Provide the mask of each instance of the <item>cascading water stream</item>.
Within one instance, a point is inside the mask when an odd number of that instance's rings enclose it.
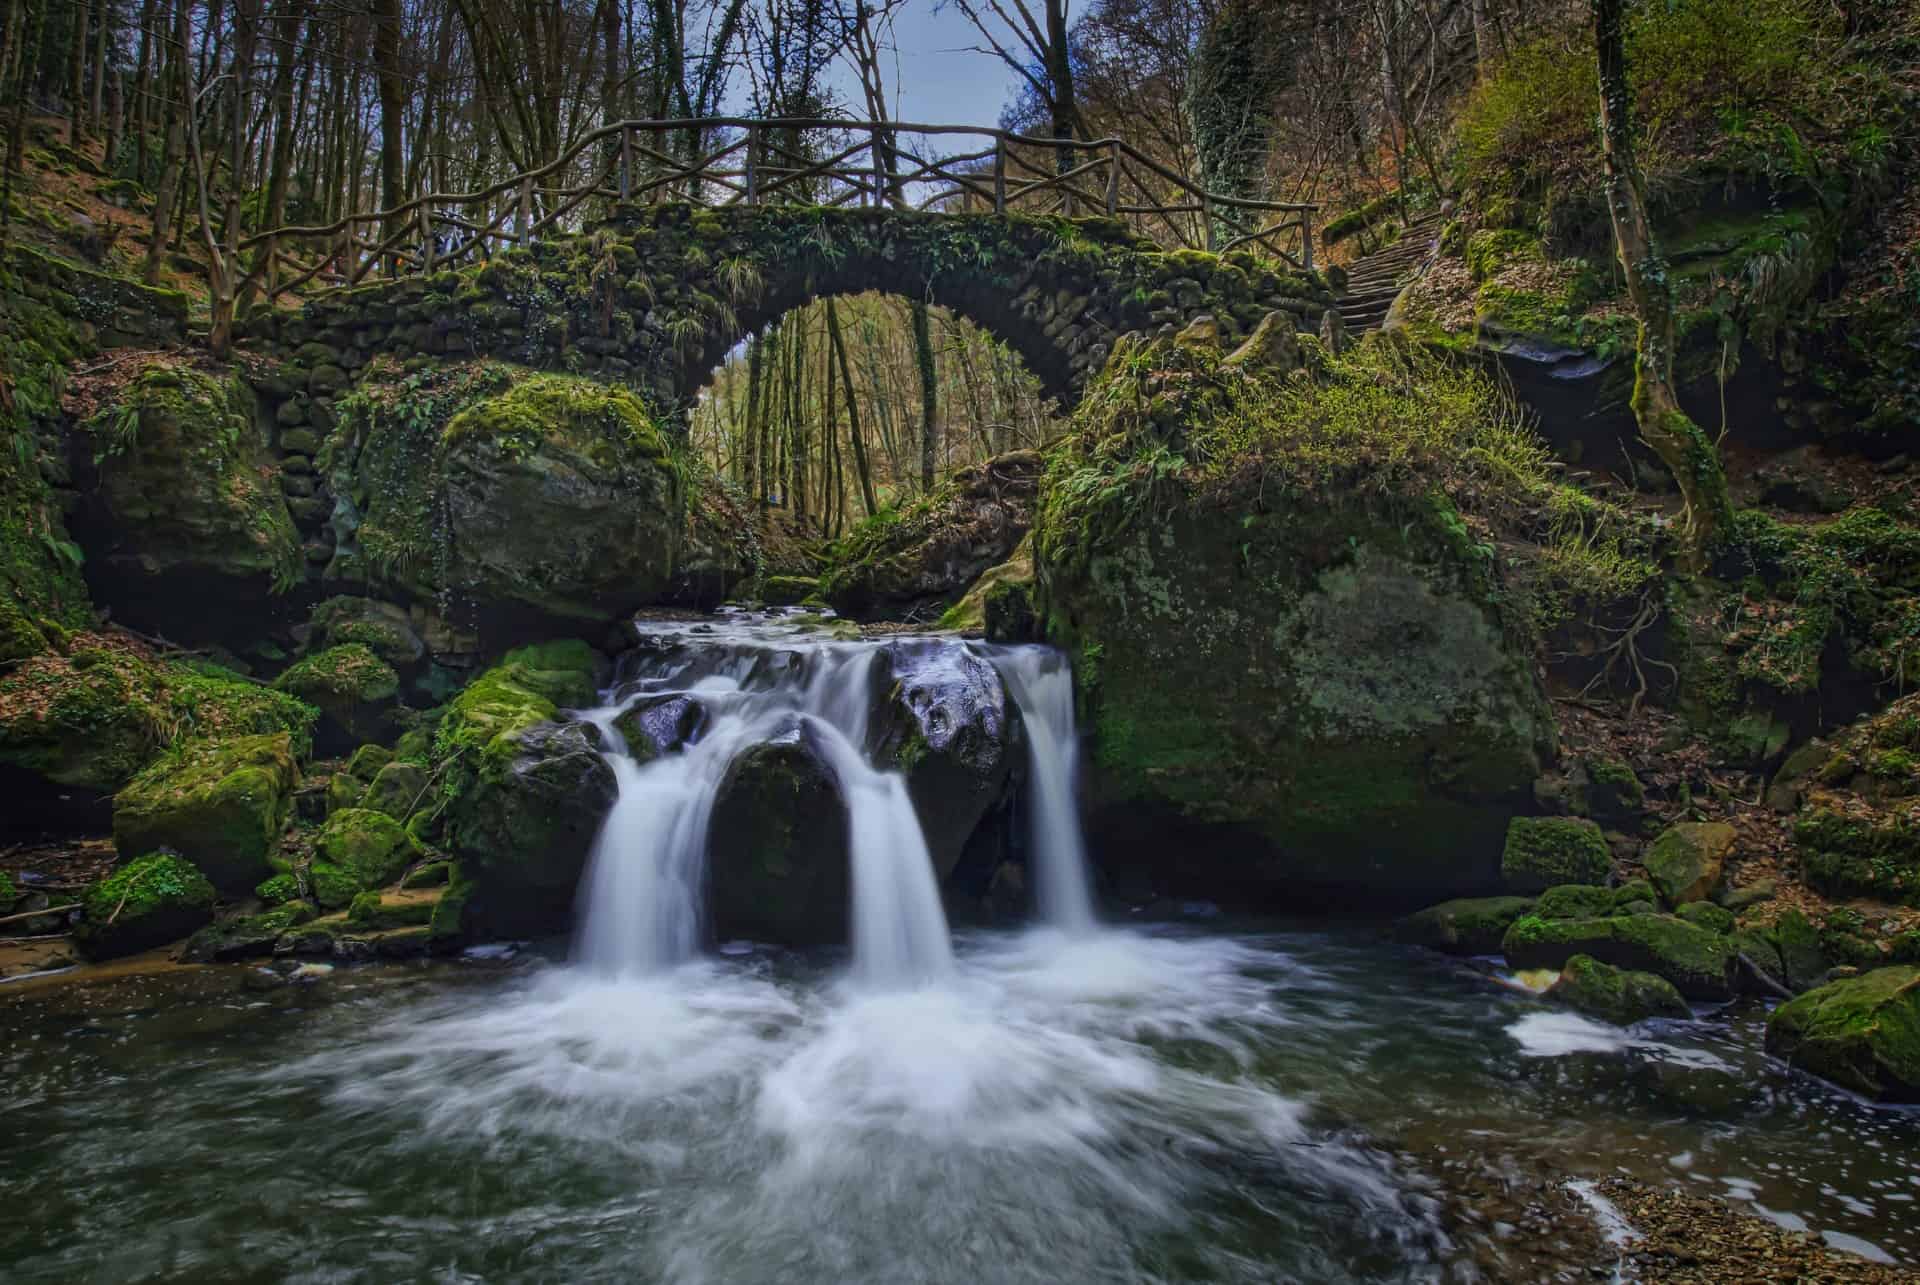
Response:
[[[1028,740],[1031,796],[1029,810],[1030,848],[1041,917],[1047,924],[1070,933],[1088,933],[1096,926],[1084,840],[1077,808],[1078,741],[1070,666],[1062,654],[1042,647],[995,647],[987,651],[1022,713]]]
[[[692,960],[702,938],[702,887],[712,810],[733,761],[752,746],[799,737],[831,771],[847,810],[852,877],[856,977],[875,987],[914,985],[940,980],[952,970],[950,936],[925,840],[901,775],[876,767],[867,741],[881,644],[831,642],[710,627],[704,636],[688,630],[662,635],[666,646],[639,659],[634,674],[607,694],[608,704],[579,715],[600,729],[620,793],[598,836],[582,892],[582,927],[576,955],[588,967],[615,975],[654,972]],[[619,725],[631,710],[681,710],[680,699],[698,706],[698,724],[683,743],[656,744],[650,762],[639,762]]]

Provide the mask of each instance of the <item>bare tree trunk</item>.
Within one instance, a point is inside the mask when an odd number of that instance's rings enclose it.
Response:
[[[839,372],[847,409],[849,438],[853,453],[866,516],[872,517],[879,508],[860,423],[856,389],[838,319],[835,300],[830,297],[825,302],[826,319],[829,341]]]
[[[166,43],[167,125],[162,154],[162,171],[155,197],[153,229],[142,275],[148,285],[158,282],[161,260],[167,243],[184,162],[184,126],[192,107],[187,65],[190,34],[190,0],[173,0],[173,33]]]
[[[1690,555],[1697,565],[1716,537],[1730,525],[1732,512],[1721,464],[1714,444],[1680,407],[1673,375],[1676,336],[1671,282],[1666,262],[1661,259],[1646,208],[1644,182],[1635,156],[1631,93],[1623,31],[1623,0],[1591,0],[1598,62],[1607,201],[1619,258],[1638,321],[1637,370],[1632,405],[1643,439],[1672,472],[1685,500]]]
[[[405,201],[404,178],[403,124],[406,105],[406,91],[400,67],[401,8],[398,0],[374,0],[374,57],[381,121],[381,208],[389,210]],[[380,235],[383,242],[399,230],[391,218],[383,223]]]
[[[72,35],[68,101],[69,115],[69,145],[77,147],[86,135],[86,101],[84,84],[88,47],[88,23],[89,5],[87,0],[74,0],[74,29]]]
[[[937,407],[937,375],[929,322],[928,306],[922,299],[910,302],[911,320],[921,395],[921,429],[920,486],[923,494],[931,493],[934,483],[939,441],[936,419]]]

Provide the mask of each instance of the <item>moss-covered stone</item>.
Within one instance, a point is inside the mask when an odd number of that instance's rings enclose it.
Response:
[[[328,778],[325,791],[326,811],[329,815],[342,810],[359,806],[366,790],[366,784],[359,778],[346,771],[336,771]]]
[[[568,375],[539,374],[487,362],[437,368],[423,380],[401,379],[381,371],[343,401],[341,422],[323,456],[336,494],[347,499],[352,512],[335,518],[336,546],[329,577],[361,579],[411,595],[448,594],[472,604],[482,621],[570,620],[609,621],[658,597],[669,585],[678,551],[686,496],[686,470],[673,444],[631,390]]]
[[[1776,1009],[1769,1019],[1766,1037],[1767,1050],[1806,1070],[1873,1099],[1920,1100],[1920,968],[1896,965],[1824,985]]]
[[[762,582],[759,596],[761,601],[770,606],[789,606],[801,604],[819,594],[820,584],[818,578],[789,575],[769,575]]]
[[[1651,879],[1668,903],[1676,906],[1709,898],[1720,884],[1725,864],[1738,841],[1738,834],[1732,826],[1724,823],[1678,823],[1662,833],[1644,853],[1643,862]]]
[[[285,591],[304,576],[305,561],[297,533],[271,472],[270,458],[243,384],[233,376],[217,376],[171,363],[152,363],[123,388],[119,401],[86,423],[100,467],[94,499],[103,512],[92,552],[121,582],[156,581],[140,602],[161,619],[192,623],[185,603],[167,604],[174,585],[202,583],[181,577],[220,576],[234,593],[245,584]]]
[[[364,645],[386,664],[403,671],[419,663],[425,655],[425,644],[415,631],[407,610],[394,604],[357,596],[336,596],[321,603],[311,614],[312,646],[321,651],[348,644]]]
[[[427,925],[431,922],[438,899],[429,897],[387,898],[377,891],[370,890],[358,894],[349,906],[348,921],[359,929],[374,930]]]
[[[1820,984],[1832,966],[1823,949],[1819,930],[1799,909],[1789,909],[1777,918],[1767,935],[1779,953],[1787,985],[1794,990],[1804,990]]]
[[[415,764],[406,762],[394,762],[381,769],[368,786],[360,802],[361,807],[384,813],[403,823],[425,799],[430,777],[426,770]]]
[[[292,792],[298,778],[289,735],[282,733],[239,737],[221,741],[195,740],[178,746],[143,771],[114,798],[113,839],[123,857],[165,847],[193,862],[216,886],[231,893],[244,892],[274,873],[270,859],[289,815]]]
[[[1569,884],[1549,888],[1540,895],[1532,913],[1549,920],[1602,917],[1613,914],[1619,902],[1615,890],[1595,885]]]
[[[1037,639],[1037,625],[1032,599],[1034,576],[1031,532],[1027,533],[1006,561],[983,572],[957,603],[943,614],[939,622],[941,628],[984,633],[994,641],[1023,642]]]
[[[214,962],[266,956],[272,954],[276,943],[289,931],[313,919],[316,913],[313,906],[303,901],[289,900],[261,914],[231,916],[203,928],[189,940],[183,952],[183,958],[192,962]]]
[[[296,699],[249,682],[215,666],[160,661],[122,636],[82,633],[69,638],[67,652],[38,654],[0,676],[0,764],[29,769],[60,785],[107,792],[119,789],[166,747],[177,742],[284,731],[296,756],[307,753],[316,711]]]
[[[472,890],[471,884],[459,877],[456,869],[449,881],[448,887],[434,907],[429,923],[429,933],[436,945],[457,943],[471,935],[467,912]]]
[[[1650,972],[1621,970],[1581,953],[1568,958],[1556,983],[1548,990],[1548,996],[1588,1015],[1616,1025],[1627,1026],[1656,1017],[1687,1018],[1691,1012],[1678,990],[1666,979]]]
[[[1538,892],[1561,885],[1597,884],[1605,880],[1613,868],[1610,851],[1597,824],[1583,818],[1537,817],[1514,817],[1508,826],[1501,862],[1501,875],[1508,886],[1520,892]]]
[[[1629,765],[1617,759],[1598,758],[1587,760],[1585,767],[1589,783],[1589,800],[1595,816],[1610,819],[1628,818],[1637,813],[1644,803],[1644,787]]]
[[[591,705],[603,659],[583,642],[567,641],[517,649],[451,700],[437,731],[435,752],[448,802],[442,815],[443,836],[471,886],[465,912],[471,930],[505,935],[562,930],[570,923],[576,888],[594,839],[617,791],[611,770],[597,749],[598,733],[588,725],[559,722],[561,707]]]
[[[1576,954],[1586,954],[1618,968],[1655,973],[1672,983],[1685,997],[1721,1001],[1733,997],[1735,952],[1728,939],[1670,916],[1641,914],[1588,919],[1550,921],[1534,916],[1522,917],[1508,932],[1501,947],[1510,965],[1518,969],[1561,968]]]
[[[1702,900],[1679,905],[1674,912],[1677,918],[1706,930],[1724,935],[1732,932],[1735,925],[1735,916],[1729,911],[1717,905]]]
[[[1524,897],[1506,896],[1451,900],[1404,917],[1395,924],[1394,937],[1400,942],[1458,955],[1486,955],[1498,953],[1506,933],[1513,923],[1534,909],[1534,900]]]
[[[263,881],[254,890],[255,896],[270,906],[278,905],[299,899],[301,895],[299,880],[293,872],[281,872]]]
[[[1875,818],[1817,806],[1802,813],[1793,831],[1807,883],[1834,897],[1868,897],[1905,904],[1920,904],[1920,825],[1898,814]]]
[[[211,920],[217,895],[212,884],[192,865],[170,852],[151,852],[127,863],[91,888],[82,897],[83,918],[73,931],[76,945],[88,958],[100,960],[138,953],[185,936]]]
[[[346,772],[358,778],[363,782],[370,782],[380,770],[392,762],[395,756],[393,751],[379,744],[370,743],[359,746],[348,759],[345,768]]]
[[[399,678],[395,671],[362,643],[347,643],[307,657],[287,669],[275,681],[276,688],[320,709],[332,724],[337,738],[351,745],[385,732],[387,715],[399,695]]]
[[[415,857],[415,846],[400,823],[384,813],[362,808],[350,808],[330,816],[316,837],[313,851],[315,868],[325,865],[353,880],[359,890],[375,888],[395,881]],[[336,893],[322,897],[323,904],[331,904],[338,898]]]
[[[438,861],[425,864],[407,873],[398,884],[403,891],[445,885],[450,882],[454,868],[453,863],[445,861]]]
[[[886,510],[863,521],[832,547],[819,591],[838,611],[860,618],[955,602],[991,570],[1012,560],[1031,526],[1035,485],[1042,467],[1039,455],[1019,450],[958,471],[943,487],[903,510]]]

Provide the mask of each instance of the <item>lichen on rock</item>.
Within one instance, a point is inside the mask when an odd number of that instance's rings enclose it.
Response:
[[[150,765],[114,797],[113,841],[124,856],[165,848],[180,854],[203,872],[214,885],[232,894],[246,891],[274,873],[270,860],[287,820],[298,771],[288,733],[184,742]]]

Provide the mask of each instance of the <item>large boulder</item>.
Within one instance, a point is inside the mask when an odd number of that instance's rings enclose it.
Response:
[[[1173,499],[1165,516],[1102,539],[1091,529],[1074,539],[1084,558],[1055,540],[1041,542],[1041,575],[1053,637],[1073,649],[1091,741],[1093,821],[1108,851],[1136,850],[1168,884],[1230,883],[1253,889],[1309,885],[1373,889],[1408,900],[1490,888],[1496,883],[1503,831],[1553,745],[1553,723],[1526,644],[1490,570],[1441,500],[1399,510],[1337,495],[1282,512],[1248,512]]]
[[[599,748],[598,733],[591,725],[562,721],[562,708],[591,705],[604,660],[582,642],[559,642],[517,649],[478,678],[450,702],[435,745],[453,796],[441,819],[443,840],[461,865],[463,918],[468,931],[491,935],[518,935],[561,931],[569,926],[577,887],[600,827],[617,796],[617,783]]]
[[[73,933],[77,947],[90,959],[100,960],[138,953],[186,936],[211,920],[217,895],[212,884],[192,865],[171,852],[153,852],[134,859],[88,889],[81,901],[83,916]]]
[[[1870,1098],[1920,1101],[1920,967],[1900,966],[1879,969],[1819,987],[1779,1007],[1770,1017],[1765,1038],[1768,1051],[1786,1058],[1797,1066]]]
[[[449,593],[474,604],[484,631],[511,632],[531,623],[608,622],[663,595],[671,582],[683,524],[685,466],[634,392],[561,373],[535,375],[491,362],[439,370],[436,408],[459,407],[445,418],[407,413],[409,390],[381,380],[363,388],[329,443],[333,488],[340,501],[332,521],[337,544],[327,574],[423,597]]]
[[[1583,954],[1616,968],[1653,973],[1672,983],[1683,996],[1706,1001],[1732,999],[1738,950],[1728,938],[1668,915],[1636,914],[1572,920],[1545,920],[1531,914],[1516,921],[1506,934],[1501,947],[1509,964],[1516,969],[1564,969],[1571,958]]]
[[[88,553],[87,572],[97,594],[114,603],[119,614],[178,638],[259,637],[261,601],[268,592],[288,589],[304,577],[306,565],[301,543],[275,478],[273,462],[244,381],[169,363],[154,363],[139,372],[120,392],[118,401],[86,422],[97,476],[74,526]]]
[[[849,838],[847,811],[830,768],[808,736],[797,731],[793,736],[746,750],[729,767],[714,801],[708,841],[709,916],[714,932],[721,937],[744,937],[790,944],[842,943],[848,940]]]
[[[1001,677],[992,664],[952,640],[903,640],[887,648],[889,683],[880,711],[875,762],[902,770],[939,879],[947,880],[980,822],[1004,798],[1011,775],[1025,767],[1018,718]]]
[[[397,671],[408,671],[423,659],[426,649],[408,610],[395,604],[363,597],[342,595],[329,598],[315,607],[309,618],[311,633],[308,645],[317,652],[349,644],[359,644],[368,648],[377,658]]]
[[[285,732],[183,743],[145,769],[113,799],[113,837],[123,858],[164,848],[180,854],[200,870],[220,890],[231,895],[245,892],[274,873],[271,862],[287,820],[298,772],[289,735]]]
[[[862,522],[833,546],[830,566],[821,579],[821,591],[837,611],[857,617],[903,613],[914,608],[943,607],[956,601],[988,571],[1008,561],[1030,529],[1041,460],[1034,451],[1013,451],[957,472],[945,486],[903,510],[886,510]]]

